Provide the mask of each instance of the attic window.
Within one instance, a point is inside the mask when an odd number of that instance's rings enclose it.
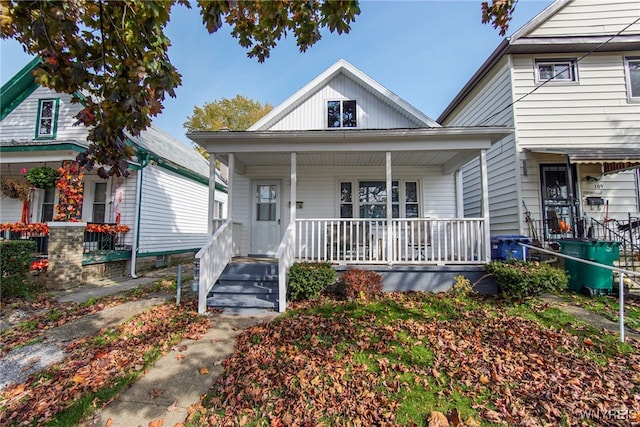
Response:
[[[328,117],[327,126],[329,128],[352,128],[357,127],[356,100],[336,100],[336,101],[327,101],[327,119]]]
[[[35,139],[50,138],[55,138],[56,134],[59,99],[42,99],[39,100]]]
[[[536,61],[536,77],[538,82],[542,83],[546,81],[559,82],[577,82],[576,67],[576,60],[557,60],[549,61],[543,60],[545,61]]]

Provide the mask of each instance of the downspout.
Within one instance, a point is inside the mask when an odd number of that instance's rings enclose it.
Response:
[[[143,177],[143,168],[149,164],[149,153],[145,152],[141,163],[128,162],[131,164],[139,168],[137,172],[138,173],[136,185],[136,204],[134,226],[134,235],[131,252],[130,276],[135,279],[137,278],[136,271],[137,255],[139,247],[140,226],[141,214],[142,185]],[[143,154],[141,151],[139,154]]]

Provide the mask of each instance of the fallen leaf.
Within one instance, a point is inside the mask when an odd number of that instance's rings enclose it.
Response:
[[[458,412],[457,408],[452,408],[452,409],[448,411],[446,417],[451,426],[455,426],[454,427],[458,426],[463,423]]]
[[[83,376],[79,374],[77,374],[73,376],[72,381],[77,384],[81,384],[85,382],[86,380],[87,379]]]
[[[490,381],[490,379],[484,374],[482,374],[479,379],[479,382],[484,385],[488,384]]]
[[[151,389],[149,392],[150,397],[155,399],[156,398],[160,397],[164,394],[166,390],[165,389],[153,388],[155,389]]]
[[[585,338],[583,342],[585,342],[583,343],[590,346],[594,346],[594,344],[592,340],[588,338]]]
[[[199,373],[202,375],[208,374],[209,372],[208,368],[204,367],[202,367],[199,369]]]
[[[162,418],[160,419],[154,420],[150,422],[149,421],[148,427],[162,427],[164,423],[164,419]]]
[[[177,401],[174,401],[168,408],[167,406],[167,411],[170,412],[171,412],[175,411],[179,409],[176,405]]]
[[[109,418],[106,422],[104,427],[111,427],[113,423],[113,422],[112,418]]]
[[[180,353],[176,355],[176,359],[179,360],[179,361],[184,359],[185,358],[185,354],[184,353]]]
[[[428,427],[448,427],[450,426],[449,421],[448,421],[446,416],[442,413],[437,411],[432,411],[430,414],[428,421]]]

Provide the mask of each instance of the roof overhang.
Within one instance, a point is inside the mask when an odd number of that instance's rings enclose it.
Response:
[[[444,172],[456,170],[493,144],[513,132],[513,128],[497,127],[475,127],[471,128],[432,128],[377,130],[326,130],[292,131],[193,132],[186,135],[223,162],[227,162],[228,154],[233,153],[236,159],[246,166],[273,166],[290,164],[290,153],[297,152],[297,163],[302,166],[373,166],[384,165],[384,153],[391,152],[393,164],[400,166],[441,166]]]
[[[568,158],[569,162],[575,164],[586,163],[599,164],[603,165],[603,173],[607,174],[619,172],[640,167],[640,150],[636,147],[604,147],[596,148],[574,147],[537,147],[528,147],[526,150],[534,153],[562,155]]]

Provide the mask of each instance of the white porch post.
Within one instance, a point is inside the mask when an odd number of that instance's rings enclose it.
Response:
[[[215,217],[215,187],[216,167],[215,154],[210,152],[209,167],[209,192],[208,215],[208,234],[211,235],[213,234],[213,221]]]
[[[456,202],[456,217],[460,218],[464,218],[464,203],[463,180],[462,173],[461,169],[457,169],[455,173],[455,180]]]
[[[235,159],[233,153],[228,153],[228,172],[227,203],[227,218],[233,218],[233,185],[235,170]]]
[[[393,215],[392,208],[392,175],[391,156],[391,152],[386,152],[386,180],[387,198],[386,202],[387,218],[386,242],[387,246],[387,260],[390,265],[392,263],[393,247],[392,224]]]
[[[487,149],[483,149],[480,153],[480,174],[482,194],[481,200],[482,208],[482,215],[484,222],[484,235],[485,239],[484,243],[485,253],[485,258],[486,262],[490,262],[491,260],[490,226],[489,207],[488,172],[486,158]]]
[[[290,201],[290,222],[294,223],[296,219],[297,209],[296,202],[297,204],[297,153],[293,152],[291,154],[291,176]]]

